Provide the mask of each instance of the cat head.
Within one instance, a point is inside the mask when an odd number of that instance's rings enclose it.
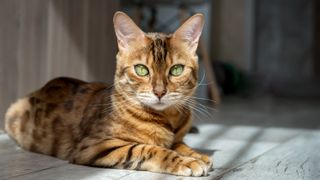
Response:
[[[192,95],[197,87],[198,61],[196,51],[204,23],[204,18],[202,14],[196,14],[183,23],[173,34],[153,33],[144,33],[124,12],[116,12],[113,21],[118,44],[117,64],[115,78],[115,89],[126,97],[129,102],[142,105],[160,111],[172,106],[182,106]]]

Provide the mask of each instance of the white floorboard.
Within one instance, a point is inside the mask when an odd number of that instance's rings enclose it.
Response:
[[[320,131],[315,132],[309,132],[304,134],[285,143],[274,149],[269,152],[259,156],[240,166],[231,169],[220,175],[218,179],[232,180],[243,179],[241,180],[252,179],[258,180],[267,179],[287,180],[304,179],[316,180],[320,179]]]

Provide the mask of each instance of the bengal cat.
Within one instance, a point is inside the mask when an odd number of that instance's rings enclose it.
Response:
[[[118,43],[117,64],[113,87],[102,83],[90,83],[75,79],[62,77],[50,81],[42,88],[17,101],[8,109],[5,119],[5,128],[8,134],[24,149],[57,157],[78,164],[115,168],[142,170],[186,176],[205,176],[212,167],[212,162],[208,156],[195,152],[183,142],[183,138],[191,126],[191,111],[186,102],[190,99],[197,86],[197,79],[198,65],[196,53],[198,42],[204,23],[204,17],[200,14],[196,14],[190,18],[176,31],[172,34],[154,33],[144,33],[124,12],[117,12],[114,16],[114,26]]]

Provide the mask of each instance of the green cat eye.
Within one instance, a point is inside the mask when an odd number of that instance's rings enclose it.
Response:
[[[184,69],[184,65],[180,64],[175,64],[177,65],[172,66],[170,70],[170,75],[177,76],[181,75],[183,73]]]
[[[139,64],[134,66],[136,74],[140,76],[147,76],[149,73],[148,69],[145,65]]]

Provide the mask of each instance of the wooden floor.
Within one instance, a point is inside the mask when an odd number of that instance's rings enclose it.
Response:
[[[202,119],[195,122],[200,131],[198,134],[188,134],[185,139],[186,143],[198,150],[208,154],[214,159],[215,169],[209,176],[200,178],[181,177],[148,172],[97,168],[73,165],[61,160],[47,156],[28,152],[21,150],[3,131],[0,135],[0,179],[18,179],[25,180],[44,179],[48,180],[65,179],[127,179],[132,180],[137,179],[141,180],[158,179],[249,179],[257,180],[262,179],[286,179],[290,180],[299,179],[320,179],[320,102],[266,98],[260,98],[256,100],[231,99],[227,99],[218,112],[211,111],[209,114],[198,114],[196,119]]]

